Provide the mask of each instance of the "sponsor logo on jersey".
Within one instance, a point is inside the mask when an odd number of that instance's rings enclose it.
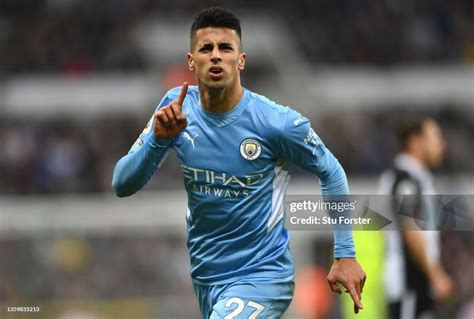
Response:
[[[314,156],[316,153],[316,151],[319,144],[319,140],[318,136],[314,131],[311,127],[306,137],[304,139],[304,143],[306,144],[310,144],[314,146],[312,153]]]
[[[261,152],[261,144],[256,139],[252,138],[248,138],[244,140],[243,140],[240,145],[240,152],[243,158],[247,159],[248,160],[254,160],[260,156]]]
[[[135,142],[133,146],[138,148],[142,146],[143,144],[143,140],[140,138],[138,138]]]
[[[307,135],[304,139],[304,143],[307,144],[311,144],[315,146],[316,146],[320,143],[318,141],[318,137],[317,135],[311,127]]]
[[[207,195],[218,197],[240,198],[248,196],[252,190],[252,186],[257,185],[263,178],[263,174],[253,174],[241,176],[237,176],[223,172],[219,172],[211,170],[190,167],[190,166],[181,165],[181,169],[185,180],[185,185],[187,189]]]

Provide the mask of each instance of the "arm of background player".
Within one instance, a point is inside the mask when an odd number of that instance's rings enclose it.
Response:
[[[420,267],[426,274],[428,278],[431,278],[431,274],[433,274],[433,267],[435,266],[430,263],[427,254],[427,248],[425,243],[425,239],[421,231],[411,230],[402,231],[403,238],[409,250],[410,255],[414,258],[416,262]],[[417,227],[415,223],[414,227]]]
[[[115,167],[112,182],[112,186],[117,196],[122,197],[130,196],[142,188],[161,165],[166,158],[171,145],[171,140],[163,140],[155,137],[153,131],[153,115],[147,125],[127,154],[119,160]],[[157,109],[168,104],[173,100],[167,94],[160,103]]]
[[[426,244],[426,240],[423,235],[422,231],[412,230],[402,230],[402,235],[408,250],[408,252],[426,275],[435,293],[435,299],[439,302],[443,302],[447,300],[452,293],[453,288],[451,279],[445,272],[439,262],[430,260],[427,253],[428,249]],[[417,229],[418,227],[412,219],[411,221],[405,221],[403,226],[407,229]]]
[[[434,297],[439,302],[444,302],[451,296],[453,289],[452,279],[446,274],[441,265],[437,262],[430,262],[427,253],[427,249],[424,236],[421,231],[408,230],[402,232],[406,244],[410,254],[426,275],[434,291]]]
[[[332,195],[349,195],[349,189],[346,175],[341,165],[330,151],[326,148],[324,144],[311,127],[308,119],[302,116],[294,110],[290,109],[286,118],[285,129],[281,132],[280,141],[281,155],[314,174],[319,178],[322,194],[325,197]],[[334,250],[335,258],[351,257],[355,257],[355,248],[352,235],[352,227],[349,225],[335,225],[333,229],[335,250]],[[343,214],[349,218],[350,211]]]

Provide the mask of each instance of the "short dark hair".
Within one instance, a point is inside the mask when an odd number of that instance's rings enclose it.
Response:
[[[396,130],[397,139],[399,146],[401,150],[405,150],[408,145],[408,141],[414,136],[418,136],[422,134],[426,123],[433,120],[430,117],[422,115],[412,115],[403,119],[398,122]]]
[[[191,40],[197,31],[197,30],[209,27],[220,28],[226,28],[230,29],[235,30],[240,40],[241,40],[241,30],[240,21],[233,13],[226,9],[221,7],[211,7],[203,10],[196,16],[191,27]]]

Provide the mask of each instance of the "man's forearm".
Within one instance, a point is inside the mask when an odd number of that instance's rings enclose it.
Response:
[[[408,252],[431,281],[433,275],[434,269],[436,265],[430,262],[428,258],[426,245],[425,240],[421,231],[407,230],[402,233],[405,242],[408,248]]]
[[[349,195],[349,188],[346,175],[341,165],[335,160],[335,165],[329,174],[325,177],[320,179],[321,190],[324,197],[330,200],[332,196],[342,200],[339,196],[343,195],[345,196]],[[335,258],[354,257],[356,253],[352,233],[352,225],[340,225],[338,224],[333,226],[334,246],[334,254]],[[349,218],[351,217],[351,211],[345,211],[342,216]]]
[[[142,188],[148,181],[155,172],[165,158],[168,150],[168,141],[158,139],[152,136],[142,146],[126,155],[119,160],[115,167],[112,182],[112,186],[117,196],[122,197],[130,196]]]

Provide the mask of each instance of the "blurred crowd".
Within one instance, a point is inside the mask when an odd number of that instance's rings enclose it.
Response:
[[[348,0],[339,1],[296,1],[300,5],[289,4],[287,10],[293,14],[288,14],[295,32],[309,60],[320,63],[387,65],[410,63],[451,62],[458,61],[474,62],[474,3],[469,0],[455,0],[451,1],[435,0],[387,0],[383,1],[371,0],[354,1]]]
[[[267,0],[256,3],[248,0],[237,2],[220,0],[219,5],[242,10],[253,10],[268,11],[283,18],[309,61],[318,63],[387,65],[410,63],[474,61],[474,4],[468,0],[444,1],[411,0],[395,1],[391,0],[331,1],[273,1]],[[168,1],[158,0],[107,0],[103,1],[83,0],[0,0],[0,76],[38,72],[74,74],[73,75],[107,71],[129,71],[144,70],[148,65],[145,55],[136,41],[134,29],[138,22],[148,18],[153,19],[154,14],[168,14],[177,13],[193,15],[201,8],[217,4],[210,0],[201,1],[191,0]]]
[[[127,71],[143,69],[145,65],[144,59],[131,33],[134,15],[131,9],[133,1],[102,1],[98,3],[90,1],[64,1],[30,0],[23,1],[7,0],[0,0],[0,60],[1,65],[0,69],[5,75],[37,72],[75,74],[85,74],[106,71]]]
[[[80,121],[76,119],[54,118],[32,121],[24,119],[12,118],[0,120],[0,194],[36,194],[107,192],[111,191],[110,183],[114,166],[120,157],[126,154],[147,122],[146,113],[138,117],[124,116],[104,117]],[[323,115],[315,114],[311,119],[315,130],[340,161],[348,174],[364,174],[368,176],[378,174],[391,165],[391,160],[397,149],[394,132],[398,119],[397,114],[410,114],[409,109],[393,107],[381,111],[361,112],[334,112]],[[474,173],[474,148],[472,144],[474,140],[474,118],[465,110],[448,107],[430,114],[438,119],[443,130],[447,145],[446,158],[440,172],[453,174],[460,173]],[[175,176],[181,176],[178,162],[173,151],[156,177],[151,179],[148,189],[174,189],[182,187],[182,180]]]
[[[171,294],[181,290],[184,285],[189,285],[188,273],[189,267],[181,237],[112,235],[108,236],[90,236],[86,237],[69,235],[62,237],[51,237],[34,240],[30,239],[5,239],[0,242],[0,254],[2,261],[0,268],[0,300],[8,300],[62,298],[120,298],[134,296],[151,296],[155,294]]]
[[[0,245],[0,300],[7,300],[11,305],[27,303],[41,307],[43,302],[50,300],[63,301],[80,300],[84,301],[123,300],[138,298],[152,298],[154,305],[164,306],[166,295],[178,298],[182,310],[196,311],[196,305],[189,278],[189,261],[185,251],[184,239],[178,235],[131,236],[123,235],[74,235],[70,234],[43,237],[2,239]],[[43,315],[53,310],[52,306],[41,308]],[[135,318],[148,318],[151,316],[140,316],[138,311]],[[90,318],[83,315],[76,318]],[[108,318],[118,318],[116,315]]]
[[[121,156],[125,155],[145,125],[146,120],[140,121],[129,116],[99,118],[92,121],[77,121],[71,118],[54,118],[44,121],[29,121],[25,119],[10,119],[0,120],[0,146],[2,150],[0,154],[0,193],[7,194],[25,194],[82,193],[109,191],[113,169],[116,162]],[[174,183],[172,176],[177,173],[176,168],[171,168],[159,176],[168,183],[156,183],[162,187],[176,187],[182,185]]]

